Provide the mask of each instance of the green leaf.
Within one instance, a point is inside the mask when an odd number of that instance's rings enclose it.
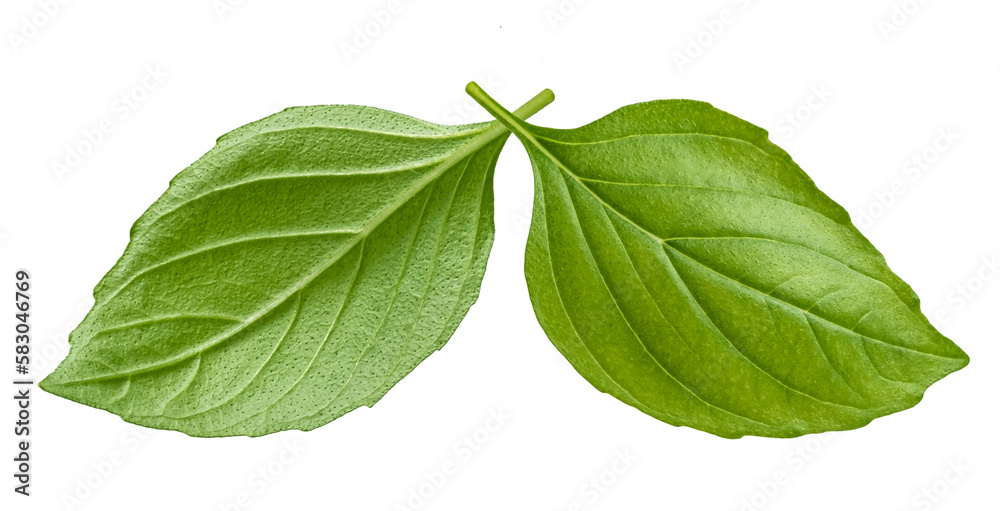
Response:
[[[168,189],[135,224],[125,254],[95,289],[96,305],[70,337],[71,353],[41,385],[48,392],[120,415],[129,422],[201,436],[262,435],[286,429],[312,430],[362,405],[371,406],[427,356],[444,345],[476,299],[494,236],[492,179],[497,157],[509,133],[500,123],[443,126],[375,108],[352,106],[320,106],[289,109],[221,136],[216,147],[175,178]],[[530,116],[553,99],[548,90],[525,105],[517,115]]]
[[[628,106],[574,131],[540,128],[513,117],[472,83],[469,92],[522,140],[535,167],[535,200],[524,268],[536,317],[552,342],[582,375],[597,388],[667,423],[695,428],[732,439],[746,435],[782,437],[862,427],[875,418],[915,406],[929,385],[968,364],[967,354],[933,328],[920,311],[918,299],[910,287],[890,271],[881,255],[851,223],[846,211],[821,192],[785,152],[768,141],[766,131],[698,101],[659,101]]]

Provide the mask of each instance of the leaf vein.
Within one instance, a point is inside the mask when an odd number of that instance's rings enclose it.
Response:
[[[696,305],[708,323],[733,349],[737,353],[755,368],[762,373],[770,378],[789,391],[831,406],[849,408],[860,411],[864,411],[863,409],[849,405],[825,400],[801,390],[795,389],[772,373],[761,367],[747,356],[743,351],[739,349],[719,326],[697,298],[686,281],[681,272],[672,265],[673,271],[685,288],[691,299],[692,303]]]
[[[950,360],[951,358],[892,343],[853,331],[831,320],[810,312],[806,309],[800,307],[776,297],[767,295],[773,300],[782,305],[810,314],[810,316],[843,330],[853,333],[858,336],[896,349],[913,352],[922,355]],[[692,257],[677,247],[666,242],[664,246],[669,247],[677,253],[682,255],[686,258],[702,266],[726,280],[734,282],[755,292],[764,294],[762,291],[739,281],[721,273],[702,262]]]

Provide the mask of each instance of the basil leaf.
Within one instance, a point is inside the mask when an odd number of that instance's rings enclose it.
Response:
[[[180,174],[134,226],[126,253],[95,289],[96,305],[70,337],[71,353],[41,385],[47,391],[87,405],[108,410],[133,423],[200,436],[261,435],[288,429],[312,430],[362,405],[371,406],[427,356],[444,345],[477,297],[494,236],[492,179],[497,157],[509,133],[500,123],[443,126],[375,108],[352,106],[294,107],[221,136],[216,147]],[[530,116],[553,99],[548,90],[524,106],[518,115]]]
[[[547,336],[580,373],[597,388],[667,423],[695,428],[730,439],[748,435],[783,437],[862,427],[875,418],[915,406],[929,385],[968,364],[967,354],[933,328],[920,311],[918,299],[910,287],[890,271],[881,255],[851,223],[846,211],[821,192],[784,151],[769,142],[764,130],[701,102],[659,101],[628,106],[576,130],[545,129],[516,119],[472,83],[468,92],[521,139],[534,165],[535,201],[526,254],[525,272],[535,313]]]

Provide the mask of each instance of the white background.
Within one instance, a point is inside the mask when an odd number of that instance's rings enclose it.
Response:
[[[32,271],[35,377],[41,379],[66,354],[66,336],[89,306],[91,289],[123,252],[131,224],[165,189],[170,178],[210,148],[218,135],[289,106],[336,103],[370,104],[439,122],[488,120],[463,93],[466,82],[477,78],[505,105],[514,108],[545,87],[554,89],[558,100],[533,119],[537,124],[575,128],[630,102],[664,98],[699,98],[766,128],[828,194],[845,206],[899,275],[915,287],[932,322],[970,354],[972,365],[931,388],[920,405],[857,430],[821,438],[724,440],[695,430],[668,426],[592,389],[552,347],[533,317],[521,271],[532,190],[529,164],[521,146],[509,143],[496,172],[497,237],[479,301],[446,347],[423,363],[372,409],[361,409],[310,433],[287,432],[260,438],[194,439],[179,433],[129,427],[119,417],[34,390],[31,498],[14,496],[12,477],[3,476],[3,510],[232,509],[242,492],[252,499],[251,509],[395,509],[447,460],[459,467],[421,508],[434,510],[507,509],[567,510],[576,502],[585,510],[740,510],[743,498],[771,510],[997,509],[997,335],[1000,280],[985,262],[1000,255],[997,147],[1000,80],[996,1],[927,0],[886,38],[880,26],[904,0],[651,2],[598,0],[562,4],[565,19],[553,23],[546,11],[558,12],[559,1],[510,0],[488,4],[458,0],[401,0],[402,10],[349,62],[342,49],[388,0],[342,2],[246,0],[219,14],[225,0],[162,2],[109,1],[67,2],[49,17],[35,0],[7,0],[0,6],[0,106],[0,287],[12,286],[15,269]],[[61,180],[52,167],[105,118],[114,129]],[[467,461],[453,447],[484,424],[493,408],[510,416]],[[617,450],[635,459],[595,500],[582,493],[589,480],[613,468]],[[13,302],[0,301],[1,317],[3,375],[12,375]],[[14,401],[3,399],[3,475],[12,473]],[[701,35],[701,53],[679,69],[676,58],[727,9],[731,11],[719,36]],[[935,160],[918,178],[906,162],[925,154]],[[939,129],[955,132],[959,140],[933,150]],[[923,490],[946,494],[926,507],[913,500]],[[252,475],[262,469],[281,473],[263,488]],[[144,99],[127,109],[117,102],[124,92]],[[298,443],[303,452],[280,460],[287,443]],[[779,123],[789,114],[805,119],[793,130]],[[97,472],[112,455],[120,461],[109,475]],[[143,78],[158,67],[166,75],[159,84]],[[787,481],[766,497],[778,470]],[[33,32],[22,17],[46,22]]]

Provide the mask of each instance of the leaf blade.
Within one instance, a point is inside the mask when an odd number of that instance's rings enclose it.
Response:
[[[96,306],[71,336],[71,354],[42,384],[45,390],[118,414],[130,422],[202,436],[261,435],[285,429],[314,429],[362,405],[369,406],[449,338],[476,298],[493,238],[492,173],[507,133],[499,123],[446,127],[373,108],[334,106],[290,109],[222,136],[215,149],[172,180],[170,189],[135,224],[127,252],[95,290]],[[542,94],[521,112],[528,116],[552,99]]]
[[[881,255],[850,222],[847,212],[821,192],[784,151],[769,142],[765,131],[701,102],[665,101],[628,106],[576,131],[541,128],[506,115],[499,105],[473,90],[473,96],[521,138],[535,167],[535,207],[526,251],[525,272],[536,316],[551,341],[593,386],[663,421],[731,438],[749,435],[784,437],[861,427],[875,418],[914,406],[930,384],[968,364],[965,353],[935,330],[920,312],[916,293],[890,270]]]

